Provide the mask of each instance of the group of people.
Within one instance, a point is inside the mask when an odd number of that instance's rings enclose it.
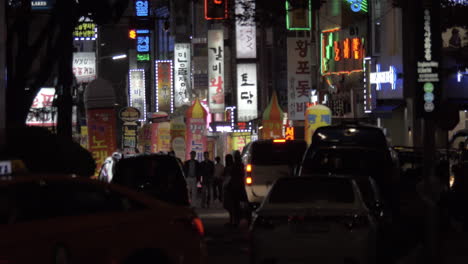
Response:
[[[227,154],[223,165],[219,156],[215,158],[216,163],[209,159],[209,152],[203,152],[204,160],[200,162],[196,159],[196,151],[190,151],[190,159],[184,162],[184,170],[190,199],[192,206],[195,206],[199,200],[201,208],[209,208],[211,202],[217,200],[222,203],[224,208],[229,212],[230,218],[228,225],[234,226],[238,225],[247,206],[247,197],[244,184],[244,166],[242,162],[240,151],[235,151],[234,154]]]

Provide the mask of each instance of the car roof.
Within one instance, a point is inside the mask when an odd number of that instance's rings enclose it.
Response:
[[[316,130],[312,137],[312,142],[310,148],[315,147],[336,145],[349,146],[359,146],[371,148],[386,149],[388,148],[387,140],[383,132],[380,128],[374,126],[358,124],[352,123],[354,124],[344,124],[320,127]]]

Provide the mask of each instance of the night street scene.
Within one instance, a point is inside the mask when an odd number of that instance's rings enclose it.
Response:
[[[285,264],[468,264],[468,0],[12,0],[0,0],[0,264]]]

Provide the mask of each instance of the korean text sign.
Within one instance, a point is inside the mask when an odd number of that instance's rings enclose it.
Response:
[[[96,58],[94,52],[74,52],[73,55],[73,62],[72,66],[73,68],[73,72],[76,78],[77,83],[90,82],[96,78]]]
[[[145,74],[143,69],[129,70],[129,101],[130,99],[129,106],[136,108],[140,111],[143,121],[146,116],[146,112],[145,79]]]
[[[288,117],[292,120],[304,120],[304,113],[310,100],[310,91],[312,86],[311,71],[311,42],[309,38],[288,38],[287,42],[288,56]]]
[[[257,65],[254,63],[244,63],[242,64],[237,64],[237,107],[238,121],[249,121],[258,117],[257,104]]]
[[[239,16],[246,14],[252,16],[245,20],[240,20],[242,19],[236,17],[236,54],[237,58],[241,59],[256,58],[256,26],[254,21],[255,7],[255,2],[251,2],[250,0],[236,0],[236,15]]]
[[[224,92],[224,47],[223,30],[208,30],[208,74],[209,98],[208,98],[210,113],[223,113],[225,109]]]
[[[172,61],[156,61],[156,77],[157,82],[156,97],[157,105],[156,112],[162,111],[167,112],[173,112],[172,101],[172,93],[173,89],[172,84]]]
[[[175,79],[174,78],[175,86],[174,96],[175,104],[175,108],[181,107],[183,105],[190,105],[191,83],[191,58],[190,43],[176,43],[174,49],[174,61],[175,67],[174,71]]]

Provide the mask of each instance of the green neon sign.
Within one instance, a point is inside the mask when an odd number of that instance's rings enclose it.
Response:
[[[149,61],[150,59],[150,54],[137,54],[137,61]]]
[[[288,30],[311,30],[312,24],[312,17],[311,0],[301,0],[304,1],[308,1],[308,7],[306,10],[302,9],[291,10],[291,8],[288,0],[285,1],[286,15],[286,26]],[[305,17],[304,21],[296,21],[299,20],[294,14],[294,12],[303,12],[305,13]]]

